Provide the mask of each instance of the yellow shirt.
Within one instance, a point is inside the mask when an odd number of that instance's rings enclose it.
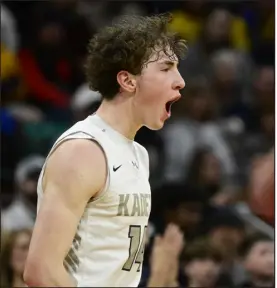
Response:
[[[19,72],[19,65],[18,60],[15,54],[10,51],[2,44],[1,45],[1,79],[3,80],[13,76],[17,76]]]
[[[180,34],[182,38],[186,39],[189,45],[193,44],[199,39],[203,26],[203,19],[188,14],[188,13],[181,11],[176,11],[172,13],[173,19],[169,26],[170,29]],[[240,17],[233,16],[231,26],[230,37],[233,48],[238,49],[244,51],[248,51],[250,48],[250,41],[247,29],[247,25],[245,21]]]

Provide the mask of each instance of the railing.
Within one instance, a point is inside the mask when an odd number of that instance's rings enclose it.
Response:
[[[269,225],[253,214],[247,204],[240,202],[242,203],[239,203],[234,206],[234,210],[237,214],[243,221],[257,230],[267,235],[273,239],[274,239],[274,228]]]

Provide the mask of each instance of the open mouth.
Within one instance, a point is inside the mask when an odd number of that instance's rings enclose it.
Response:
[[[165,106],[167,113],[170,113],[171,112],[171,108],[173,104],[173,103],[177,102],[180,98],[179,96],[178,98],[176,98],[167,102]]]

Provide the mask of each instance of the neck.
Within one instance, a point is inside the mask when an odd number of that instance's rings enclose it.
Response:
[[[142,127],[135,118],[135,115],[131,100],[129,99],[124,99],[124,97],[119,95],[112,100],[108,101],[104,99],[96,113],[101,118],[109,125],[114,129],[127,138],[133,141],[138,130]]]

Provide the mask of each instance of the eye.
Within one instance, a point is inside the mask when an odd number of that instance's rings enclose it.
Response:
[[[162,69],[162,71],[167,72],[171,69],[169,68],[164,68],[166,69]]]

